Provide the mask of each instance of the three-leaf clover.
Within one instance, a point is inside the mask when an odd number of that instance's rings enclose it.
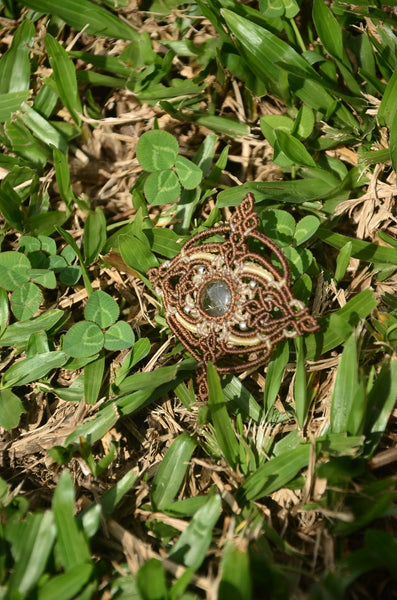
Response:
[[[144,191],[147,201],[153,205],[157,205],[174,202],[179,196],[181,192],[181,186],[188,190],[196,188],[202,180],[203,172],[195,163],[184,157],[178,155],[178,141],[169,133],[162,130],[152,130],[143,134],[138,142],[136,152],[139,163],[149,173],[144,184]]]
[[[119,307],[116,301],[108,294],[101,290],[96,290],[90,297],[85,307],[84,313],[85,319],[73,325],[66,334],[63,341],[63,349],[66,353],[75,358],[83,358],[92,356],[98,353],[103,348],[112,351],[117,351],[131,347],[135,339],[133,331],[129,325],[123,321],[117,321],[119,314]]]

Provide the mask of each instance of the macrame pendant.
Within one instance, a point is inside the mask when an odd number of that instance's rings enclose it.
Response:
[[[207,361],[212,361],[219,373],[240,372],[266,362],[279,341],[318,330],[318,325],[303,303],[293,297],[290,288],[290,271],[287,259],[275,243],[257,231],[258,218],[254,208],[254,196],[249,193],[236,210],[227,225],[211,228],[195,235],[183,245],[179,254],[170,261],[166,261],[158,268],[150,269],[148,276],[164,303],[166,320],[170,328],[201,365],[198,375],[200,397],[206,397],[205,368]]]

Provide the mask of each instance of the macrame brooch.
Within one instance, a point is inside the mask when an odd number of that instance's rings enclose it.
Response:
[[[171,260],[163,262],[160,267],[149,270],[148,276],[164,305],[166,319],[169,327],[198,362],[199,396],[204,399],[207,395],[206,375],[206,363],[211,360],[220,374],[240,372],[264,363],[271,355],[277,343],[286,338],[292,338],[318,329],[317,323],[303,303],[292,296],[290,288],[291,277],[288,261],[276,243],[257,231],[258,217],[254,208],[254,196],[249,193],[235,211],[228,224],[208,229],[193,236],[182,247],[180,253]]]

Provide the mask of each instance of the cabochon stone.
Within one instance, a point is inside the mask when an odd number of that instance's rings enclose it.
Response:
[[[229,310],[232,300],[232,293],[230,287],[222,280],[214,280],[206,284],[202,291],[200,299],[202,309],[210,316],[216,317],[224,315]]]

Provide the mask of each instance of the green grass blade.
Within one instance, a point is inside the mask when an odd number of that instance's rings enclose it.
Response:
[[[100,501],[103,513],[106,518],[110,516],[126,493],[132,488],[137,478],[137,473],[131,470],[118,480],[116,484],[102,495]]]
[[[137,584],[142,600],[160,600],[168,598],[166,576],[165,571],[160,560],[152,558],[145,562],[139,570],[137,574]]]
[[[119,414],[116,407],[114,405],[110,405],[98,412],[95,417],[77,428],[70,434],[68,436],[65,441],[65,446],[75,444],[75,445],[79,444],[80,437],[86,438],[89,443],[93,444],[104,436],[115,424],[119,418]]]
[[[319,333],[309,335],[305,337],[306,355],[306,360],[313,360],[322,353],[327,352],[347,340],[352,331],[352,327],[358,325],[359,320],[367,317],[377,305],[376,299],[372,290],[366,289],[361,292],[347,302],[345,306],[328,316],[319,320],[321,329]]]
[[[35,26],[29,21],[25,19],[14,34],[10,48],[5,52],[0,61],[0,95],[29,90],[30,84],[30,54],[35,35]]]
[[[63,135],[56,129],[43,117],[29,105],[25,102],[22,107],[20,118],[25,125],[31,130],[34,135],[46,145],[52,145],[59,149],[60,151],[65,153],[67,149],[67,144]]]
[[[146,389],[153,389],[176,378],[178,371],[178,365],[171,365],[166,367],[160,367],[152,372],[144,372],[136,373],[124,379],[124,380],[118,387],[118,395],[125,395],[135,391]]]
[[[312,108],[326,112],[330,109],[334,102],[330,94],[326,91],[321,78],[307,61],[290,46],[270,31],[224,8],[222,13],[229,28],[234,35],[241,50],[243,56],[254,71],[270,89],[285,101],[289,103],[292,90]],[[290,78],[285,66],[288,66],[288,70],[295,74],[295,78]]]
[[[209,362],[207,368],[208,394],[208,404],[215,429],[217,440],[226,460],[231,467],[235,469],[238,463],[239,451],[239,445],[234,431],[231,422],[226,406],[218,373],[212,363]]]
[[[294,165],[310,167],[316,167],[316,163],[306,149],[302,142],[287,132],[281,129],[277,129],[275,132],[276,139],[280,149]]]
[[[317,33],[324,47],[330,55],[344,62],[345,59],[344,44],[342,37],[342,31],[338,23],[333,14],[323,0],[314,0],[313,5],[313,21],[317,31]]]
[[[52,154],[50,148],[45,147],[43,143],[38,140],[22,122],[20,118],[18,117],[6,122],[4,130],[7,137],[7,145],[15,154],[24,159],[31,165],[36,168],[41,172],[47,161],[51,160]],[[1,104],[2,100],[0,96],[0,114],[1,112]]]
[[[66,353],[59,351],[53,351],[36,355],[32,357],[23,359],[11,365],[8,370],[4,373],[0,387],[6,388],[14,386],[20,386],[40,379],[44,377],[54,369],[62,367],[69,358]]]
[[[105,36],[118,39],[119,38],[138,41],[138,35],[136,31],[125,22],[117,18],[113,13],[98,5],[88,0],[66,0],[54,3],[53,0],[24,0],[24,5],[36,11],[59,17],[75,29],[79,31],[85,28],[85,32],[98,36]]]
[[[102,383],[105,366],[105,355],[103,351],[101,351],[98,358],[84,366],[84,397],[87,404],[94,404],[97,402]]]
[[[252,583],[250,571],[250,562],[249,555],[242,542],[241,549],[233,542],[227,542],[223,550],[221,569],[221,579],[219,585],[217,600],[224,600],[248,600],[252,600]]]
[[[86,267],[85,266],[83,258],[81,252],[74,239],[70,234],[70,233],[65,230],[61,227],[56,227],[57,230],[63,238],[72,248],[78,257],[81,269],[85,287],[89,297],[93,292],[93,290]]]
[[[335,273],[335,282],[338,283],[341,281],[345,274],[350,261],[351,254],[352,248],[352,242],[347,242],[340,250],[337,257]]]
[[[351,242],[351,256],[367,262],[380,263],[397,264],[397,248],[390,248],[372,243],[348,237],[344,235],[330,231],[330,230],[320,227],[318,230],[316,235],[325,242],[336,248],[341,249],[346,243]]]
[[[372,387],[368,393],[368,399],[366,415],[366,421],[364,429],[368,436],[368,440],[371,453],[375,450],[386,428],[389,419],[397,398],[397,360],[385,361]]]
[[[244,501],[255,500],[270,494],[288,484],[299,472],[303,468],[308,465],[310,453],[310,444],[303,444],[292,450],[284,453],[271,459],[262,465],[252,474],[248,477],[242,485],[238,493],[239,497]]]
[[[151,493],[151,500],[154,510],[160,510],[165,506],[171,503],[176,496],[186,474],[191,456],[196,446],[196,442],[186,433],[178,436],[173,442],[169,448],[160,464],[153,481]]]
[[[33,108],[38,112],[44,117],[48,119],[51,115],[58,101],[58,95],[56,91],[52,86],[52,82],[51,78],[48,82],[44,81],[42,86],[35,98],[33,104]]]
[[[289,358],[289,347],[288,342],[285,340],[278,344],[269,362],[266,374],[264,394],[264,406],[266,414],[271,409],[277,397],[283,377],[284,370]]]
[[[51,309],[41,315],[28,321],[16,322],[9,325],[0,337],[0,346],[10,346],[14,345],[18,346],[27,343],[31,335],[43,330],[47,331],[56,325],[60,320],[64,314],[64,311],[57,309]]]
[[[58,41],[49,34],[47,34],[44,40],[50,63],[53,70],[53,74],[58,93],[63,103],[68,110],[71,116],[78,127],[81,125],[81,119],[82,107],[79,92],[77,86],[76,72],[74,64],[70,59],[65,49],[60,45]]]
[[[367,410],[367,400],[365,388],[365,383],[363,379],[358,378],[358,382],[351,404],[351,409],[347,423],[346,430],[350,435],[359,435],[363,433],[364,429],[365,421]]]
[[[91,553],[83,533],[80,529],[74,515],[74,491],[72,479],[70,473],[65,470],[62,473],[54,494],[52,505],[57,532],[57,546],[59,554],[59,558],[66,571],[84,563],[91,564]]]
[[[95,261],[106,242],[106,221],[103,210],[99,207],[96,207],[95,211],[90,212],[86,220],[84,227],[84,254],[86,263],[89,265]]]
[[[183,190],[177,206],[176,218],[177,222],[174,230],[179,234],[186,234],[188,230],[196,207],[199,201],[200,195],[200,189],[194,191],[190,190]],[[193,160],[193,161],[202,171],[205,178],[209,173],[214,159],[218,138],[213,133],[206,136]]]
[[[152,383],[152,386],[123,396],[112,399],[104,408],[100,410],[94,418],[80,426],[66,438],[65,444],[78,444],[81,436],[86,438],[91,444],[100,439],[113,427],[120,417],[129,415],[148,406],[170,390],[175,388],[179,382],[191,374],[194,365],[194,361],[185,361],[178,366],[181,367],[181,373],[167,382],[156,387],[156,383]]]
[[[377,117],[381,126],[387,126],[390,128],[394,120],[397,109],[395,99],[397,95],[397,70],[395,70],[387,85],[386,89],[384,93],[378,110]]]
[[[227,135],[231,137],[239,139],[240,138],[249,135],[250,130],[248,125],[232,118],[218,116],[204,115],[202,116],[192,117],[192,121],[217,133]]]
[[[397,110],[396,112],[391,125],[389,139],[390,155],[393,168],[396,174],[397,172]]]
[[[158,267],[158,261],[150,247],[149,242],[145,243],[145,241],[133,235],[127,234],[122,234],[119,239],[119,246],[122,257],[126,265],[144,274],[152,267]]]
[[[198,510],[187,527],[171,550],[169,559],[195,570],[200,566],[204,559],[207,551],[211,543],[212,535],[212,531],[221,513],[221,499],[219,495],[212,495],[208,500],[205,505]]]
[[[341,433],[348,430],[348,423],[353,403],[354,397],[357,392],[359,386],[358,375],[358,364],[356,335],[353,333],[348,340],[345,345],[338,368],[334,385],[333,390],[331,406],[331,415],[330,419],[331,429],[332,433]]]
[[[38,600],[54,600],[55,598],[58,600],[72,600],[80,592],[81,592],[89,580],[93,572],[93,565],[89,564],[81,564],[73,567],[65,573],[55,576],[48,580],[39,591],[38,596]]]
[[[12,184],[6,177],[3,181],[0,187],[0,209],[8,225],[13,227],[19,231],[23,231],[24,220],[21,208],[21,201],[18,195],[13,188]],[[2,285],[3,287],[7,287],[7,289],[11,289],[3,284]]]
[[[47,510],[44,514],[38,513],[29,516],[25,523],[22,531],[23,535],[22,549],[8,583],[8,588],[6,598],[26,598],[31,597],[30,593],[36,585],[44,571],[56,536],[53,513]]]
[[[8,295],[7,290],[0,286],[0,336],[5,330],[8,324],[10,312],[9,308]]]
[[[307,400],[307,387],[305,367],[303,341],[302,337],[299,337],[294,340],[296,352],[296,364],[295,373],[294,390],[295,408],[298,425],[302,430],[306,418],[308,409]]]
[[[217,207],[235,206],[239,205],[248,192],[254,193],[257,204],[266,200],[270,201],[274,204],[283,203],[289,203],[294,205],[317,200],[325,199],[332,196],[337,189],[324,180],[317,178],[312,179],[299,179],[292,181],[252,182],[248,182],[242,185],[230,188],[219,193],[217,203]]]
[[[228,410],[241,413],[245,420],[252,420],[259,425],[262,417],[262,410],[260,406],[253,396],[236,376],[228,375],[223,378],[223,394],[227,404]]]
[[[75,196],[71,187],[70,180],[70,174],[68,160],[68,155],[53,147],[53,158],[55,169],[56,179],[60,195],[70,212],[72,210],[75,199]]]
[[[131,489],[137,478],[137,473],[131,470],[127,473],[113,486],[108,489],[100,498],[99,503],[95,501],[79,514],[78,519],[82,524],[86,535],[90,539],[96,534],[101,524],[101,516],[108,519],[112,514],[121,500]]]
[[[252,70],[261,78],[264,84],[285,101],[289,100],[289,95],[287,80],[285,72],[277,66],[276,62],[289,50],[289,46],[268,30],[245,18],[227,9],[223,9],[221,13],[225,20],[228,27],[236,39],[242,54]],[[294,55],[298,56],[293,50]],[[290,54],[287,58],[291,59]],[[304,59],[301,60],[305,63]]]
[[[141,338],[137,340],[129,354],[125,358],[123,362],[120,366],[115,373],[114,385],[117,390],[122,382],[123,382],[134,365],[147,356],[150,351],[151,346],[148,338]]]

